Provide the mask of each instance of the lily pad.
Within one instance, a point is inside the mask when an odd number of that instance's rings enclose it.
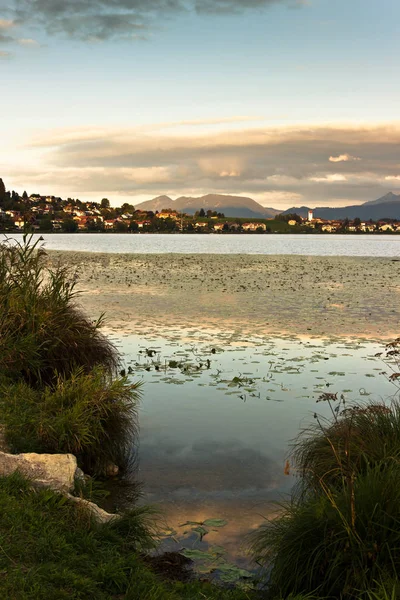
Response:
[[[212,519],[208,519],[201,524],[207,527],[217,527],[217,528],[226,526],[228,522],[225,520],[221,519],[217,519],[211,518]]]

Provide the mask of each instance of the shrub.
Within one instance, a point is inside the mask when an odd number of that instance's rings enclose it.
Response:
[[[81,466],[91,473],[101,473],[111,461],[122,466],[132,451],[132,441],[137,421],[136,409],[140,394],[138,384],[129,384],[126,379],[117,377],[119,358],[116,348],[99,330],[102,320],[93,323],[77,308],[76,301],[75,280],[69,271],[63,268],[50,269],[46,265],[46,256],[42,247],[32,241],[32,237],[24,236],[22,244],[8,240],[0,246],[0,399],[1,421],[5,426],[5,434],[14,451],[70,452],[76,455]]]
[[[1,417],[6,429],[6,437],[13,450],[19,452],[28,452],[71,453],[76,455],[81,466],[90,472],[101,472],[110,461],[120,464],[122,459],[131,451],[132,442],[136,429],[137,418],[136,411],[140,393],[138,384],[129,384],[125,378],[114,379],[100,367],[96,367],[87,375],[82,368],[78,369],[68,378],[59,375],[55,382],[41,390],[30,387],[24,382],[0,387],[0,403]]]
[[[367,468],[388,459],[395,459],[400,460],[400,403],[394,400],[389,407],[378,403],[371,403],[367,405],[354,405],[350,408],[343,411],[339,417],[332,422],[316,419],[315,425],[304,430],[295,443],[292,455],[293,461],[301,477],[298,488],[304,493],[311,489],[322,491],[321,483],[341,485],[343,478],[351,478],[356,473],[364,472]]]
[[[267,522],[252,536],[252,552],[255,558],[265,569],[272,592],[286,597],[290,593],[316,593],[318,597],[383,599],[391,596],[395,588],[400,592],[397,574],[400,569],[400,406],[394,401],[391,407],[375,404],[354,407],[334,416],[333,422],[328,423],[317,420],[316,426],[303,432],[294,447],[292,458],[301,478],[290,503],[283,505],[281,514],[275,519]]]
[[[68,376],[79,366],[87,373],[94,367],[100,365],[110,373],[116,372],[119,356],[114,346],[99,330],[103,318],[95,322],[90,321],[78,308],[75,301],[78,294],[75,289],[75,280],[67,269],[60,267],[52,270],[46,266],[46,254],[38,242],[32,243],[32,237],[25,236],[22,244],[15,242],[7,241],[0,245],[0,354],[2,358],[1,371],[15,380],[22,378],[31,385],[38,386],[53,382],[58,375]]]

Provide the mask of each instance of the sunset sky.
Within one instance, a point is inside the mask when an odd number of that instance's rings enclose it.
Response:
[[[400,0],[0,0],[0,42],[1,120],[0,173],[8,189],[98,200],[107,196],[114,205],[127,201],[135,204],[161,194],[173,196],[224,193],[250,196],[264,205],[284,209],[294,205],[337,206],[375,199],[391,190],[400,194]]]

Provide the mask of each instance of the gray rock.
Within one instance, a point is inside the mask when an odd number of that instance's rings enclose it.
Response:
[[[77,464],[76,457],[71,454],[43,454],[29,453],[13,455],[4,452],[0,452],[0,476],[7,476],[17,471],[28,478],[35,484],[47,487],[62,493],[67,493],[73,491],[75,483],[75,476],[77,469]]]
[[[82,498],[74,496],[67,494],[67,496],[70,501],[80,505],[86,509],[95,519],[99,523],[103,524],[120,518],[120,515],[114,514],[109,513],[102,509],[94,503]]]

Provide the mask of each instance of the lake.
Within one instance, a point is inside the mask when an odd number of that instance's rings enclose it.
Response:
[[[382,342],[339,338],[247,336],[220,331],[176,330],[159,335],[143,336],[122,335],[114,340],[125,355],[125,363],[134,381],[143,380],[143,395],[140,411],[140,440],[135,478],[142,483],[143,502],[160,506],[165,514],[163,549],[183,550],[193,557],[200,557],[199,572],[207,572],[207,559],[211,565],[216,547],[235,568],[250,568],[243,546],[246,535],[277,510],[272,503],[287,496],[296,478],[283,472],[290,443],[304,426],[315,423],[314,412],[326,417],[330,416],[330,406],[316,402],[323,392],[343,394],[347,402],[368,400],[387,401],[397,390],[382,373],[388,368],[376,354],[382,351]],[[115,491],[119,508],[129,507],[129,495],[118,486]]]
[[[301,255],[328,256],[351,256],[400,257],[400,236],[390,235],[338,235],[318,234],[313,235],[291,234],[280,235],[236,234],[224,235],[218,234],[102,234],[78,233],[80,234],[42,234],[48,250],[67,250],[92,252],[154,254],[162,253],[221,254]],[[12,234],[12,238],[22,240],[22,234]],[[35,235],[35,240],[40,236]]]

